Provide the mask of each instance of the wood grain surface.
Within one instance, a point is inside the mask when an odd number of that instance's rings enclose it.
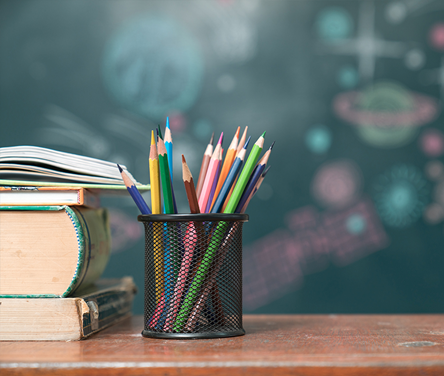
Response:
[[[73,342],[0,342],[0,375],[155,375],[235,375],[239,374],[270,375],[331,375],[335,376],[364,375],[444,375],[444,315],[245,315],[244,320],[245,336],[232,338],[208,340],[170,340],[145,338],[140,335],[143,328],[143,318],[139,316],[132,317],[83,341]]]

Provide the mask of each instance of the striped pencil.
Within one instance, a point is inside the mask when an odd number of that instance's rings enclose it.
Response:
[[[240,127],[238,127],[236,132],[228,149],[220,174],[217,184],[216,188],[211,205],[213,206],[220,191],[237,154],[237,149],[239,141],[239,137]]]
[[[199,206],[201,213],[205,212],[210,193],[211,192],[212,184],[215,178],[217,170],[218,165],[220,162],[220,153],[222,145],[223,137],[223,132],[222,132],[219,140],[211,158],[208,167],[201,193],[198,198],[199,202]]]
[[[274,145],[274,141],[270,147],[255,167],[245,188],[240,199],[235,211],[235,213],[240,213],[246,202],[249,196],[250,196],[254,189],[263,172],[264,171]]]
[[[140,193],[137,189],[133,182],[118,164],[117,165],[117,166],[128,191],[139,209],[142,214],[151,214],[151,210],[150,209],[143,198]]]
[[[249,203],[252,198],[256,193],[259,189],[263,181],[271,166],[268,166],[259,179],[253,191],[248,198],[241,211],[242,214],[245,213],[247,207]]]
[[[198,180],[196,188],[196,192],[198,199],[199,199],[202,188],[204,182],[210,159],[213,153],[213,152],[214,131],[208,144],[204,154],[198,179]]]
[[[211,210],[211,213],[217,213],[221,212],[223,204],[226,200],[228,194],[232,188],[241,169],[246,154],[247,148],[250,140],[250,136],[245,143],[241,151],[235,159],[229,172],[227,176],[216,200]]]

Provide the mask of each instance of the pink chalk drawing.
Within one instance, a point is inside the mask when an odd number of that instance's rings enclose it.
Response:
[[[111,230],[112,240],[112,246],[111,253],[118,253],[124,251],[128,249],[133,245],[140,239],[142,238],[143,232],[143,227],[141,223],[125,214],[125,213],[117,209],[109,209],[109,217]]]
[[[353,162],[346,160],[342,160],[325,164],[319,168],[316,174],[311,187],[311,192],[315,199],[325,207],[338,208],[344,207],[355,201],[359,195],[362,182],[360,170]]]
[[[435,49],[443,51],[444,49],[444,24],[442,23],[438,23],[433,26],[430,30],[429,35],[429,41],[430,43]]]
[[[433,157],[437,157],[442,155],[444,151],[444,134],[440,131],[436,129],[428,129],[423,132],[420,138],[420,146],[423,152],[428,156]]]
[[[331,263],[340,266],[344,266],[384,248],[388,245],[388,238],[370,200],[364,197],[354,204],[344,209],[319,212],[314,208],[309,206],[291,212],[287,218],[289,229],[279,229],[259,240],[245,249],[243,286],[244,292],[244,307],[249,310],[254,310],[302,287],[304,276],[324,270]]]

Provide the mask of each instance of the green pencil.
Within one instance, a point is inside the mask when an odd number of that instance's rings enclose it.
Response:
[[[214,232],[209,245],[204,255],[198,270],[189,288],[188,292],[180,309],[173,327],[176,332],[182,331],[202,285],[210,267],[213,259],[221,245],[227,233],[229,222],[220,221]],[[265,131],[256,142],[252,149],[234,189],[229,201],[223,213],[233,213],[236,208],[250,176],[255,166],[261,152],[263,148]]]
[[[171,185],[170,174],[169,169],[167,152],[163,141],[159,136],[158,141],[158,148],[159,164],[161,181],[162,185],[162,189],[164,200],[165,214],[175,214],[172,194]]]

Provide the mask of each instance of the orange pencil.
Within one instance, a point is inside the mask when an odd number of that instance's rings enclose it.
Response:
[[[211,206],[212,207],[219,193],[226,178],[235,158],[237,153],[237,149],[239,141],[239,136],[240,128],[239,126],[228,149],[219,178],[217,184],[214,194]]]

